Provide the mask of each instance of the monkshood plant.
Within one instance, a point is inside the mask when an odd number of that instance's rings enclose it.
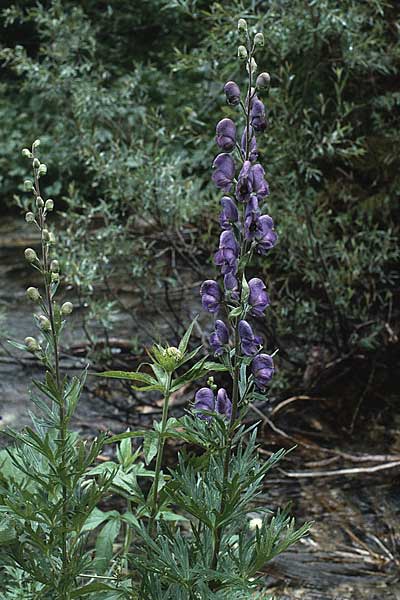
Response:
[[[198,361],[186,374],[176,374],[183,364],[198,352],[199,348],[184,356],[192,325],[179,348],[156,346],[150,354],[152,362],[144,366],[153,372],[107,372],[102,375],[140,382],[142,391],[161,391],[164,396],[162,420],[150,431],[129,432],[113,437],[115,441],[142,436],[148,463],[156,456],[154,480],[147,497],[139,508],[142,519],[133,524],[132,551],[128,555],[128,568],[133,571],[132,590],[134,597],[158,600],[231,599],[264,597],[255,595],[262,566],[308,533],[310,522],[297,529],[285,509],[274,515],[265,507],[257,506],[257,498],[263,489],[266,474],[286,454],[283,450],[276,452],[265,463],[258,457],[256,440],[257,426],[244,426],[244,417],[252,401],[265,397],[266,389],[274,373],[273,355],[263,351],[263,341],[253,330],[250,317],[263,317],[270,301],[265,283],[257,276],[247,280],[246,272],[255,255],[263,256],[275,246],[277,238],[272,217],[262,211],[269,192],[264,169],[258,161],[257,138],[267,127],[264,105],[259,95],[268,90],[270,77],[266,72],[257,76],[256,49],[264,44],[262,32],[251,38],[245,21],[241,18],[238,29],[243,42],[237,51],[247,70],[247,84],[244,93],[234,81],[228,81],[224,87],[228,104],[242,112],[243,129],[238,136],[238,127],[231,118],[224,118],[216,125],[216,144],[221,151],[214,160],[212,179],[222,193],[220,223],[222,231],[214,259],[222,278],[204,281],[200,290],[203,309],[219,317],[208,342],[217,362]],[[208,375],[207,385],[196,392],[191,413],[179,419],[168,418],[169,394],[202,375]],[[162,470],[164,445],[167,439],[185,442],[185,449],[178,456],[177,466],[166,473]],[[212,370],[229,374],[231,382],[228,388],[215,386]],[[251,529],[250,513],[256,506],[261,516],[254,530]],[[173,516],[176,511],[188,520],[182,521]],[[201,449],[193,453],[191,447]]]
[[[38,230],[40,252],[28,247],[25,251],[25,260],[40,274],[43,289],[31,286],[27,290],[27,297],[35,306],[34,318],[38,333],[35,337],[26,337],[23,344],[12,342],[18,349],[30,352],[45,369],[44,381],[34,380],[30,398],[35,406],[35,412],[31,414],[32,425],[19,432],[9,429],[4,431],[16,444],[0,454],[0,552],[2,563],[1,579],[11,585],[14,580],[16,589],[24,590],[25,597],[61,600],[84,597],[92,593],[111,589],[106,583],[93,578],[98,563],[105,559],[99,543],[94,557],[87,544],[89,532],[99,524],[94,511],[100,499],[109,491],[114,475],[113,471],[96,476],[88,476],[88,470],[102,450],[107,436],[103,434],[92,441],[82,440],[69,428],[86,378],[86,371],[78,377],[67,378],[62,374],[60,366],[60,341],[66,321],[74,306],[68,301],[61,303],[56,299],[60,281],[60,272],[55,234],[48,225],[48,217],[55,207],[52,199],[44,200],[40,185],[41,178],[47,173],[47,167],[38,157],[40,140],[36,140],[30,149],[25,148],[22,152],[32,163],[33,178],[25,181],[24,188],[32,194],[31,209],[25,214],[26,221]],[[2,590],[9,598],[12,591],[8,586]]]

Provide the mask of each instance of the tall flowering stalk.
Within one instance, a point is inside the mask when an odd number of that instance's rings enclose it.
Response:
[[[249,316],[262,317],[270,302],[265,283],[259,277],[246,280],[246,270],[255,254],[263,256],[275,246],[277,239],[272,218],[265,211],[265,201],[269,194],[269,188],[264,169],[258,161],[257,137],[265,131],[267,124],[264,105],[258,94],[269,87],[270,77],[266,72],[257,75],[256,50],[264,44],[263,33],[257,33],[252,41],[245,21],[240,19],[239,30],[245,44],[238,47],[238,56],[245,64],[247,72],[247,86],[244,94],[235,82],[229,81],[223,86],[228,104],[241,110],[243,118],[242,130],[231,118],[223,118],[216,126],[216,143],[221,152],[214,158],[212,180],[224,194],[221,200],[220,226],[222,230],[217,251],[214,258],[215,263],[220,269],[221,281],[206,280],[200,289],[203,308],[211,313],[225,312],[226,322],[218,319],[209,341],[214,352],[228,368],[232,379],[232,401],[226,396],[224,413],[229,420],[227,432],[219,513],[220,518],[225,512],[229,466],[233,450],[233,442],[241,411],[251,399],[254,387],[263,392],[273,376],[274,368],[273,357],[263,351],[263,340],[256,335],[247,319]],[[217,569],[220,553],[223,524],[215,528],[212,556],[210,566],[213,570]],[[208,410],[212,410],[212,391],[203,388],[196,396],[195,405],[199,412],[205,407],[204,397],[209,397]]]

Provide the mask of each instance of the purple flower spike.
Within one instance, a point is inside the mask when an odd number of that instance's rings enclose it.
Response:
[[[252,329],[250,325],[246,320],[240,320],[238,328],[241,341],[241,348],[243,353],[247,356],[252,356],[256,354],[259,350],[262,343],[262,338],[259,336],[255,336]]]
[[[214,171],[212,175],[212,179],[217,187],[221,189],[225,192],[229,192],[231,188],[233,179],[235,174],[235,167],[233,159],[230,154],[222,153],[217,156],[214,161],[213,164]]]
[[[253,278],[248,282],[249,288],[249,296],[248,301],[252,308],[250,314],[257,317],[263,317],[265,309],[269,306],[270,302],[269,296],[266,291],[266,287],[264,283],[261,279],[257,278]]]
[[[203,387],[196,392],[195,399],[194,407],[199,418],[204,420],[211,421],[211,416],[203,414],[201,411],[206,411],[213,412],[215,407],[215,400],[213,391],[209,388]]]
[[[256,139],[252,126],[249,129],[250,146],[249,151],[249,160],[254,163],[258,157],[258,153]],[[241,140],[241,148],[244,156],[246,152],[246,150],[247,128],[244,128]]]
[[[251,162],[247,159],[243,164],[242,168],[239,174],[238,181],[236,188],[236,196],[239,201],[244,202],[249,200],[253,187],[252,182],[253,184],[252,169]]]
[[[269,195],[269,187],[268,183],[265,179],[265,173],[264,169],[261,165],[257,163],[252,167],[253,185],[253,190],[256,194],[258,199],[260,200],[264,198]]]
[[[274,365],[273,360],[271,356],[267,354],[260,354],[254,358],[252,362],[252,370],[256,386],[262,391],[264,391],[266,387],[272,379],[274,372]]]
[[[200,290],[202,305],[204,309],[208,312],[213,313],[218,312],[221,300],[221,292],[219,286],[217,282],[213,280],[205,280],[201,286]]]
[[[250,241],[256,238],[257,234],[259,231],[260,227],[259,223],[260,213],[257,196],[251,195],[249,201],[246,206],[245,212],[244,227],[244,231],[245,239]]]
[[[227,274],[224,278],[224,286],[229,298],[235,301],[238,301],[240,296],[239,293],[239,286],[237,278],[232,274]]]
[[[233,223],[238,222],[239,217],[238,210],[234,201],[228,196],[225,196],[221,199],[222,211],[220,214],[220,225],[222,229],[230,229]]]
[[[258,243],[256,247],[256,252],[261,255],[265,255],[268,251],[274,247],[277,241],[277,235],[274,229],[274,224],[272,218],[268,215],[263,215],[259,218],[258,225],[258,231],[256,237]]]
[[[237,259],[239,252],[239,246],[231,230],[222,231],[220,238],[219,249],[215,254],[214,259],[216,265],[221,267],[221,272],[224,276],[229,273],[235,274],[237,270]]]
[[[231,418],[232,410],[232,405],[231,401],[228,396],[226,391],[224,388],[220,388],[217,393],[216,405],[216,410],[219,414],[223,415],[229,419]]]
[[[255,131],[264,131],[267,126],[267,122],[265,114],[265,108],[263,103],[256,95],[252,101],[251,108],[251,124]]]
[[[236,127],[233,121],[228,118],[224,118],[217,124],[216,129],[216,134],[217,134],[215,139],[218,146],[225,152],[231,152],[235,148],[236,140]]]
[[[210,335],[209,340],[210,345],[215,355],[218,356],[222,354],[225,346],[229,343],[229,332],[224,322],[220,320],[216,320],[215,325],[215,331]]]
[[[232,81],[228,81],[225,85],[224,87],[224,91],[226,95],[227,101],[230,105],[235,105],[239,104],[240,100],[240,91],[239,87],[236,83]]]

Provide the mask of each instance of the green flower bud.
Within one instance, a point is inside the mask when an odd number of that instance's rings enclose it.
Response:
[[[247,24],[245,20],[246,19],[240,18],[238,22],[238,31],[241,32],[247,32]]]
[[[36,339],[32,337],[26,337],[24,341],[25,344],[28,350],[29,351],[33,353],[37,351],[40,347]]]
[[[42,298],[38,289],[34,287],[29,287],[26,292],[27,295],[29,299],[33,302],[37,302]]]
[[[254,58],[255,57],[252,57],[250,63],[250,69],[252,74],[254,74],[256,72],[257,68],[257,64]],[[247,72],[249,72],[249,65],[247,62],[246,67]]]
[[[50,266],[50,271],[53,272],[59,272],[59,264],[58,260],[55,260],[55,259],[51,261]]]
[[[35,217],[33,213],[31,212],[27,212],[25,216],[25,219],[27,223],[31,223],[35,221]]]
[[[37,148],[40,144],[40,142],[41,144],[40,139],[37,139],[33,142],[32,147],[33,149]]]
[[[254,45],[257,47],[263,47],[264,45],[264,37],[263,33],[256,33],[255,37],[254,38]]]
[[[24,253],[25,257],[26,260],[30,263],[32,263],[38,261],[38,257],[35,251],[31,248],[27,248]]]
[[[38,209],[42,209],[44,206],[44,202],[42,198],[43,197],[37,196],[36,199],[36,205]]]
[[[52,211],[54,207],[54,201],[52,199],[48,199],[45,204],[45,209],[48,211]]]
[[[47,171],[47,167],[44,163],[40,164],[38,171],[39,176],[44,175],[46,175]]]
[[[268,88],[270,84],[270,77],[269,73],[265,72],[264,72],[260,74],[259,74],[256,80],[256,84],[257,88],[261,89]]]
[[[241,60],[246,60],[248,56],[247,50],[244,45],[240,45],[238,48],[238,58]]]
[[[210,376],[207,381],[207,386],[211,388],[214,391],[216,391],[218,386],[216,385],[214,381],[214,377],[212,376]]]
[[[34,158],[33,163],[33,167],[35,168],[39,168],[40,166],[40,162],[38,158]]]
[[[178,348],[174,347],[168,347],[164,348],[158,345],[152,347],[152,352],[156,361],[166,372],[170,372],[174,371],[183,356],[181,352]]]
[[[60,273],[56,273],[52,272],[51,275],[51,283],[58,283],[60,279],[59,274]]]
[[[43,229],[42,233],[43,239],[44,241],[49,242],[50,240],[50,234],[48,230],[47,229]]]
[[[28,148],[24,148],[22,151],[22,156],[26,158],[32,158],[32,154],[30,150]]]
[[[31,191],[33,188],[33,184],[31,180],[25,180],[23,185],[24,185],[25,192],[26,191]]]
[[[43,331],[51,331],[51,324],[49,319],[44,315],[40,315],[38,318],[39,323],[40,327]]]
[[[50,244],[55,244],[55,237],[53,233],[51,232],[49,232],[49,240],[48,240]]]
[[[63,304],[61,307],[61,314],[64,316],[66,316],[70,315],[73,311],[73,305],[72,303],[67,301],[68,302],[63,303]]]

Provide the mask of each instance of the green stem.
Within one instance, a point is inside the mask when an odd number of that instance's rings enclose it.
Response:
[[[158,511],[158,490],[162,464],[166,430],[168,417],[168,411],[170,392],[172,373],[167,373],[167,380],[165,388],[165,393],[162,416],[161,426],[161,430],[159,433],[157,453],[154,482],[153,481],[151,510],[148,528],[149,534],[152,535],[156,518]]]

